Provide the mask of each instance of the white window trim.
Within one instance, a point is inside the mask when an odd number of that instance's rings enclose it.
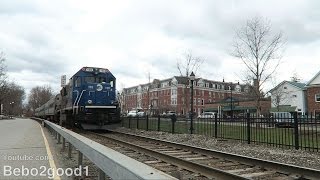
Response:
[[[315,94],[315,102],[319,102],[320,102],[320,100],[319,101],[317,101],[317,96],[319,96],[319,100],[320,98],[320,94]]]

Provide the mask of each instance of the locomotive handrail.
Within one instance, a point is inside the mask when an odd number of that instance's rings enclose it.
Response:
[[[83,94],[84,91],[86,91],[86,90],[82,90],[82,91],[79,98],[76,106],[78,106],[81,98]]]
[[[79,95],[79,91],[77,90],[72,91],[77,93],[77,96],[74,103],[73,104],[74,107],[76,103]]]
[[[43,120],[43,123],[62,136],[65,140],[69,142],[98,167],[107,175],[112,179],[167,179],[177,179],[162,172],[144,164],[124,155],[114,150],[100,144],[76,133],[60,126],[45,120]],[[36,120],[40,120],[37,117]]]

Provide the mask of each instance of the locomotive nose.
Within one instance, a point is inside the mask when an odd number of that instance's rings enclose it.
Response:
[[[101,84],[97,84],[96,90],[98,91],[102,91],[103,90],[103,86]]]

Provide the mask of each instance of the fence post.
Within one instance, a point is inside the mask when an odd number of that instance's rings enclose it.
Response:
[[[105,180],[105,173],[100,169],[99,168],[98,180]]]
[[[172,134],[176,133],[175,132],[175,123],[177,119],[175,114],[173,114],[172,116],[171,114],[172,128]]]
[[[298,123],[297,112],[294,112],[294,131],[295,145],[295,149],[298,150],[299,148],[299,134]]]
[[[137,116],[136,125],[138,126],[135,128],[139,129],[139,116]]]
[[[215,114],[215,118],[214,127],[214,137],[217,138],[218,132],[217,134],[218,128],[217,126],[218,122],[218,118],[217,114]]]
[[[83,156],[82,151],[81,153],[78,149],[78,166],[81,167],[83,163]]]
[[[128,123],[129,129],[131,129],[131,115],[129,118],[129,122]]]
[[[124,119],[126,118],[122,118],[120,115],[121,127],[124,127]]]
[[[72,145],[69,141],[68,143],[68,158],[71,158],[72,156]]]
[[[62,135],[58,134],[58,144],[62,143],[61,142],[61,136]]]
[[[250,144],[251,143],[250,128],[250,114],[248,111],[247,115],[247,119],[246,117],[247,123],[247,143]]]
[[[157,130],[160,131],[160,115],[158,115],[158,125]]]
[[[149,116],[147,114],[146,119],[146,131],[148,131],[149,121]]]
[[[66,142],[65,144],[65,139],[66,138],[62,137],[62,150],[65,150]]]

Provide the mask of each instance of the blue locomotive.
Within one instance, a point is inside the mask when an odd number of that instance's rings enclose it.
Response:
[[[77,126],[86,129],[105,129],[112,124],[120,123],[120,112],[119,105],[116,94],[116,79],[108,69],[93,67],[83,67],[75,74],[70,78],[69,83],[62,88],[59,94],[40,107],[36,111],[36,115],[44,115],[45,118],[60,122],[61,125],[65,124],[70,127]],[[51,116],[46,116],[46,111],[51,107]],[[52,105],[48,104],[51,101]]]

